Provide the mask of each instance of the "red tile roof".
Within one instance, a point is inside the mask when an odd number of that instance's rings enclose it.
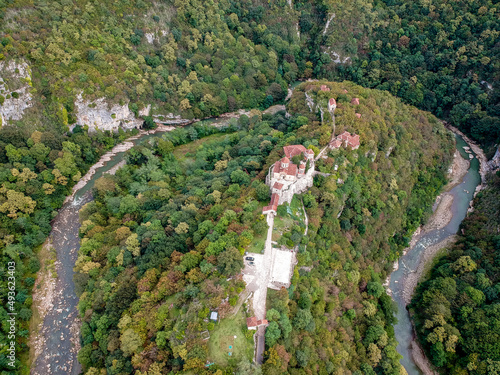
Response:
[[[355,148],[359,147],[360,143],[359,139],[359,135],[355,134],[350,134],[349,132],[345,131],[337,137],[337,139],[342,141],[353,148]],[[332,141],[331,144],[333,143]]]
[[[329,105],[332,106],[336,106],[336,100],[334,98],[330,98],[329,101]]]
[[[274,173],[284,173],[287,175],[296,176],[297,172],[297,166],[294,164],[289,162],[289,159],[288,162],[289,164],[287,168],[282,168],[281,163],[282,165],[283,158],[282,160],[275,162],[273,170]]]
[[[281,190],[284,185],[280,183],[276,182],[275,183],[273,186],[274,190],[275,189]]]
[[[360,104],[359,99],[360,98],[354,98],[351,100],[351,104],[358,105]]]
[[[268,323],[269,322],[265,319],[261,320],[258,320],[257,323],[258,326],[263,325],[267,325]]]
[[[285,146],[284,149],[285,154],[288,158],[292,158],[294,156],[299,155],[306,152],[306,148],[304,146],[300,145],[292,145],[288,146]]]
[[[256,317],[249,317],[251,318],[247,318],[247,327],[256,327],[258,326],[258,322]]]
[[[277,206],[272,206],[271,205],[263,207],[262,213],[263,211],[264,215],[266,212],[271,211],[271,210],[276,212],[277,210]]]
[[[289,158],[285,156],[285,157],[281,159],[282,164],[283,163],[288,163],[286,164],[290,163],[290,162]]]
[[[314,151],[311,149],[307,149],[306,152],[306,154],[310,154],[314,155]]]
[[[330,91],[330,88],[325,85],[321,85],[321,91]]]
[[[356,116],[357,118],[361,118],[361,114],[360,113],[356,113]]]
[[[336,138],[330,142],[330,147],[336,148],[340,148],[341,144],[342,146],[342,141],[337,138]]]
[[[279,194],[275,193],[273,195],[272,193],[270,205],[275,206],[277,206],[279,202],[279,198],[280,198]]]

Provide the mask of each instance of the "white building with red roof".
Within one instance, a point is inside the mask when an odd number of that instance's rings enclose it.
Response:
[[[302,145],[290,145],[283,148],[285,156],[276,162],[270,167],[268,175],[266,178],[266,184],[270,187],[272,194],[270,205],[263,207],[263,213],[266,214],[277,210],[277,206],[286,202],[291,202],[293,195],[305,191],[308,187],[312,186],[314,167],[314,151],[311,149],[307,149]],[[293,163],[291,159],[296,159],[297,155],[301,159],[297,164]]]
[[[265,319],[259,320],[255,317],[250,317],[248,318],[247,319],[247,328],[250,330],[256,330],[259,326],[263,325],[266,326],[268,325],[268,321]]]
[[[336,101],[334,98],[330,98],[328,104],[328,111],[332,112],[333,110],[334,112],[337,106]]]

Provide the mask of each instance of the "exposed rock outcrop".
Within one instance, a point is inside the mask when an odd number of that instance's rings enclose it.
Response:
[[[498,148],[497,149],[495,154],[493,157],[489,162],[488,160],[488,166],[491,171],[495,171],[499,169],[500,169],[500,147]]]
[[[120,127],[126,129],[139,128],[142,124],[143,120],[136,118],[133,112],[129,109],[128,104],[121,105],[115,104],[110,107],[103,97],[92,102],[83,99],[81,94],[78,94],[75,104],[77,124],[82,125],[88,125],[90,130],[97,128],[103,130],[116,130]],[[139,112],[139,116],[148,116],[152,106],[149,105]]]
[[[31,70],[28,64],[22,61],[11,60],[7,62],[0,62],[0,126],[7,124],[12,120],[21,120],[24,112],[28,108],[32,106],[32,96],[30,92],[31,88]]]

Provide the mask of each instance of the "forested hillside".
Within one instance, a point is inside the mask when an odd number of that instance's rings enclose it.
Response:
[[[31,110],[33,119],[57,122],[63,127],[75,121],[75,100],[80,92],[88,100],[104,97],[110,103],[127,104],[134,113],[148,104],[153,104],[153,113],[182,113],[183,117],[200,118],[216,115],[243,107],[252,108],[270,105],[285,98],[288,85],[302,75],[306,68],[303,63],[300,68],[295,61],[300,49],[297,37],[287,31],[287,25],[294,30],[294,17],[288,15],[287,6],[268,4],[264,7],[227,2],[198,1],[164,1],[148,2],[134,1],[104,1],[38,2],[34,8],[21,2],[3,6],[0,59],[23,58],[33,65],[33,84],[38,93],[35,98],[41,102]],[[279,24],[266,27],[265,20],[271,23],[280,20]],[[43,106],[52,109],[52,113],[42,111]],[[279,12],[279,17],[268,17]]]
[[[432,363],[440,369],[442,374],[497,374],[500,370],[500,239],[499,233],[500,221],[500,175],[491,175],[487,188],[478,194],[474,202],[475,211],[462,222],[462,234],[457,242],[446,255],[442,257],[432,269],[429,278],[419,286],[411,304],[411,311],[414,315],[418,335]]]
[[[0,3],[1,31],[0,60],[23,59],[31,65],[37,105],[27,112],[27,119],[64,127],[75,122],[75,100],[80,92],[88,100],[103,97],[111,103],[127,104],[135,114],[146,105],[153,104],[153,113],[180,113],[186,117],[206,117],[241,108],[266,107],[283,99],[288,85],[296,80],[309,78],[348,79],[366,87],[388,90],[408,103],[447,119],[486,146],[493,144],[500,134],[498,77],[500,21],[495,1],[489,0],[444,2],[440,0],[408,2],[403,0],[311,1],[201,1],[111,1],[97,2],[80,0],[67,2],[37,2],[36,6],[28,6],[21,1]]]
[[[335,17],[324,36],[321,29],[312,30],[311,60],[317,67],[317,74],[332,79],[350,79],[365,87],[384,89],[402,98],[406,102],[432,112],[440,118],[447,118],[453,124],[484,145],[494,144],[500,135],[500,105],[499,68],[500,46],[498,42],[500,33],[499,9],[496,1],[487,0],[446,2],[439,0],[426,1],[383,0],[379,1],[359,0],[350,2],[325,1],[329,15],[323,14],[323,20],[335,13]],[[335,64],[331,53],[336,51],[342,60],[349,57],[347,64]]]
[[[127,156],[127,165],[114,176],[101,178],[96,185],[93,201],[81,211],[82,245],[76,267],[78,284],[82,292],[79,308],[82,319],[82,348],[78,357],[89,375],[104,367],[110,374],[179,372],[214,373],[218,370],[259,373],[248,364],[252,354],[222,364],[206,335],[217,337],[221,324],[234,317],[233,306],[237,305],[244,283],[233,277],[241,271],[243,252],[266,232],[266,222],[260,211],[269,199],[269,189],[263,183],[267,167],[278,158],[284,145],[301,144],[319,151],[331,134],[332,123],[321,125],[315,114],[301,110],[305,90],[319,100],[318,85],[301,84],[296,90],[290,106],[293,116],[288,119],[283,114],[243,117],[230,128],[217,130],[213,127],[197,126],[168,133],[151,145],[132,149]],[[299,260],[290,290],[273,295],[268,303],[270,326],[266,335],[267,352],[263,373],[295,373],[301,369],[317,373],[341,371],[349,367],[356,374],[374,369],[384,374],[399,374],[400,369],[392,327],[394,306],[381,284],[401,250],[406,246],[410,232],[420,224],[445,180],[445,172],[452,155],[453,141],[437,118],[404,105],[386,92],[368,90],[346,82],[342,84],[330,84],[332,95],[339,97],[336,131],[349,130],[361,134],[362,146],[358,151],[340,150],[319,161],[319,170],[332,176],[315,178],[315,186],[302,197],[310,219],[308,236],[298,236]],[[359,96],[361,119],[356,118],[350,98]],[[209,311],[218,310],[222,320],[219,324],[209,321]],[[248,347],[254,346],[249,330]],[[311,272],[299,271],[305,265]]]

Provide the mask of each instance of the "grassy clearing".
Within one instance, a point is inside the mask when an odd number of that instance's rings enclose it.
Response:
[[[247,251],[251,253],[263,253],[265,245],[266,238],[267,236],[267,231],[263,233],[263,234],[255,236],[248,248]]]
[[[300,199],[295,195],[293,198],[291,203],[287,209],[287,214],[283,216],[276,216],[274,220],[274,226],[276,230],[279,239],[281,233],[282,234],[288,232],[294,224],[299,225],[303,225],[304,221],[304,213],[302,209],[302,203]],[[273,240],[275,240],[275,233],[273,233]]]
[[[218,139],[222,139],[228,135],[223,133],[221,134],[214,134],[177,147],[174,149],[173,154],[176,159],[180,160],[189,158],[190,154],[195,153],[198,148],[204,143],[214,140]]]
[[[221,366],[233,365],[237,364],[240,360],[246,356],[250,361],[253,356],[253,338],[248,339],[246,336],[247,331],[245,317],[241,309],[236,315],[221,320],[210,334],[210,338],[208,343],[209,353],[208,357],[210,362],[214,362]],[[232,352],[230,357],[228,352]],[[228,345],[232,346],[231,350]]]

